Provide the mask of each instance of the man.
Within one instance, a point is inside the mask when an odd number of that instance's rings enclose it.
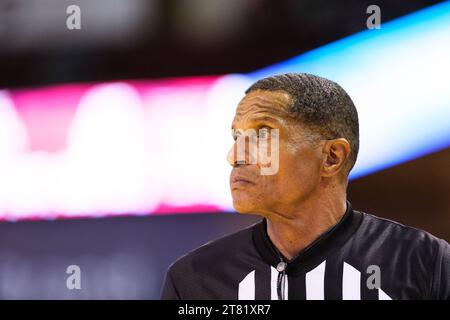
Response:
[[[162,293],[162,299],[370,299],[378,300],[403,299],[450,299],[450,247],[448,243],[425,232],[354,210],[346,198],[348,175],[356,161],[359,145],[359,132],[357,111],[351,99],[338,84],[323,78],[307,74],[285,74],[260,80],[249,88],[237,108],[232,127],[236,143],[229,159],[233,167],[230,182],[234,208],[241,214],[253,213],[263,216],[262,221],[248,228],[218,240],[210,242],[184,256],[171,265],[167,273]],[[251,136],[245,132],[259,132],[256,138],[271,143],[271,153],[278,153],[276,172],[263,175],[261,170],[271,164],[257,160],[251,153]],[[237,143],[247,147],[243,158],[236,157]]]

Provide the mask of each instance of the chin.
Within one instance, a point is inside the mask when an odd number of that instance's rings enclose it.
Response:
[[[261,194],[255,194],[257,195],[251,193],[234,190],[232,192],[233,208],[240,214],[258,215],[259,216],[266,217],[267,212],[269,208],[274,206],[270,206],[271,203],[267,201],[268,199],[264,198]]]
[[[256,206],[255,206],[253,201],[248,201],[251,199],[245,199],[245,200],[240,197],[233,197],[233,206],[236,211],[241,214],[253,214],[258,211],[257,210]]]

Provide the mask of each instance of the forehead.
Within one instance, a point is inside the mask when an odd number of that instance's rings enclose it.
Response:
[[[289,108],[291,104],[291,99],[288,93],[281,91],[272,91],[256,90],[246,94],[237,107],[235,116],[233,121],[233,125],[245,121],[245,122],[263,118],[278,121],[285,120],[289,113]]]

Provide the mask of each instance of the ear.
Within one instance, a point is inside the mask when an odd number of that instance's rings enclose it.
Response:
[[[322,151],[324,155],[324,159],[322,167],[322,176],[326,177],[330,177],[335,175],[340,172],[345,168],[349,158],[351,148],[349,142],[344,138],[339,138],[337,139],[327,140],[324,145]]]

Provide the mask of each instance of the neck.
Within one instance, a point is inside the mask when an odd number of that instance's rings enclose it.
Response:
[[[268,235],[274,245],[289,261],[294,259],[302,250],[310,244],[323,233],[338,223],[346,212],[346,202],[345,197],[337,197],[334,199],[323,199],[306,201],[299,205],[288,214],[272,214],[267,216],[267,229]]]

